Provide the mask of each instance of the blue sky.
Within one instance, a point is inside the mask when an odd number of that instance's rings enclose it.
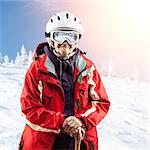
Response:
[[[44,36],[45,28],[47,22],[50,17],[55,13],[59,11],[68,10],[72,11],[71,7],[69,6],[73,3],[71,3],[66,0],[43,0],[45,1],[39,0],[0,0],[0,51],[2,54],[6,54],[12,59],[16,58],[16,54],[20,49],[23,43],[27,50],[33,50],[37,47],[38,43],[46,41]],[[74,7],[76,12],[78,6]]]
[[[40,14],[43,12],[39,12],[37,9],[33,8],[35,10],[31,10],[32,4],[31,6],[29,5],[28,7],[29,2],[20,2],[16,1],[11,2],[9,1],[3,2],[5,1],[0,1],[0,8],[1,20],[0,24],[1,24],[0,32],[1,36],[0,47],[0,51],[5,54],[8,54],[10,58],[14,58],[16,55],[17,51],[19,51],[23,43],[27,49],[35,49],[37,43],[43,40],[45,40],[44,35],[44,30],[45,24],[44,24],[47,18],[43,15],[43,17],[38,18],[37,14],[40,13]],[[30,8],[30,13],[29,11]]]
[[[50,17],[55,13],[59,11],[68,10],[72,11],[71,7],[72,3],[71,3],[66,0],[43,0],[45,1],[39,0],[0,0],[0,51],[2,54],[6,54],[12,59],[16,58],[16,53],[19,51],[23,43],[27,50],[33,50],[37,47],[38,43],[46,41],[44,36],[45,28],[47,22]],[[75,6],[73,4],[74,12],[78,12],[77,8],[78,8],[80,4],[79,2],[79,5]],[[77,4],[79,0],[75,0],[75,4]]]

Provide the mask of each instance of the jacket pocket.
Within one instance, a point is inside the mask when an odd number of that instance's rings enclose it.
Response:
[[[85,88],[79,88],[79,98],[81,105],[82,108],[86,108],[88,104],[88,90]]]
[[[46,94],[43,94],[42,104],[48,109],[51,109],[52,97],[52,96],[48,94],[44,95]]]
[[[52,101],[53,95],[54,95],[52,91],[52,87],[47,85],[46,83],[43,83],[43,89],[42,100],[42,104],[48,109],[53,109],[51,108],[52,106]]]

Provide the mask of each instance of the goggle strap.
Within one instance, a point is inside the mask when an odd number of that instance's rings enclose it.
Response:
[[[79,39],[81,39],[81,34],[79,34]]]
[[[45,37],[50,37],[50,33],[46,33],[45,31]]]

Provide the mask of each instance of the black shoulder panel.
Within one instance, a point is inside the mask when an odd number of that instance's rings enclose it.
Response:
[[[47,42],[43,43],[40,43],[37,47],[37,56],[41,55],[45,53],[44,51],[44,47],[47,46],[49,46]]]

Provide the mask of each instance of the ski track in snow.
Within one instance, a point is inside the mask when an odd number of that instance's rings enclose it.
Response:
[[[148,100],[150,100],[150,96],[148,94],[148,84],[141,82],[134,82],[128,79],[121,79],[110,77],[102,77],[102,80],[106,89],[108,95],[111,102],[111,106],[109,112],[102,122],[97,126],[99,139],[99,150],[146,150],[150,149],[149,136],[150,136],[148,122]],[[0,66],[0,150],[17,150],[21,135],[25,125],[25,121],[21,114],[20,97],[23,85],[25,75],[27,68],[23,67],[9,66]]]

